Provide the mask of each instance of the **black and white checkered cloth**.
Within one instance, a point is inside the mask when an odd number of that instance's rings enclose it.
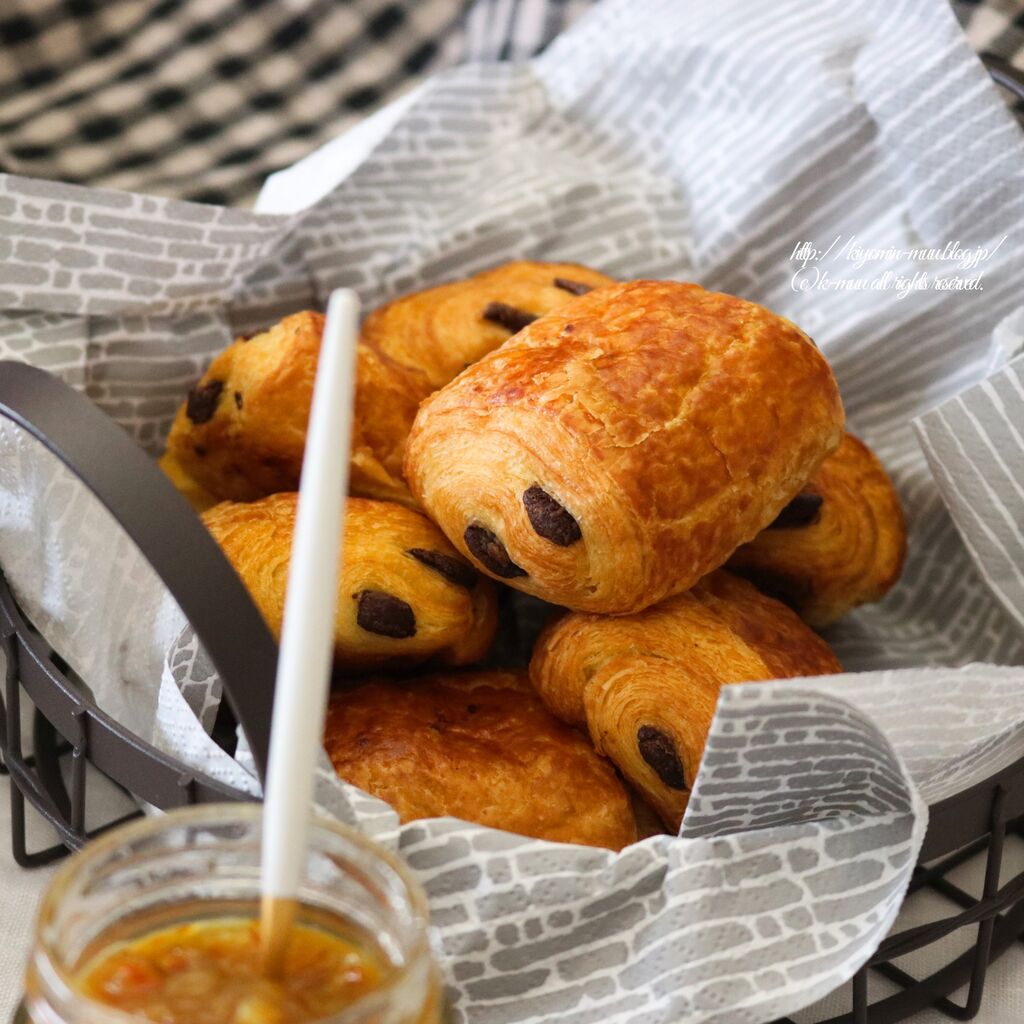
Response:
[[[234,205],[250,203],[267,174],[296,161],[432,71],[465,60],[501,60],[530,56],[590,6],[592,0],[1,0],[0,5],[0,171]],[[1024,0],[956,1],[954,5],[976,48],[995,53],[1024,68]]]
[[[1004,59],[1016,67],[1024,70],[1024,0],[953,0],[954,9],[975,50],[982,54],[990,54]]]
[[[555,35],[585,3],[443,0],[4,0],[0,5],[0,169],[18,174],[122,188],[220,203],[245,203],[251,199],[268,173],[294,162],[427,73],[465,59],[501,59],[530,54]]]

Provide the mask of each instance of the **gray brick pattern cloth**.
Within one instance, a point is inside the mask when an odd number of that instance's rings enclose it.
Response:
[[[1018,357],[1000,372],[924,414],[916,423],[921,443],[961,535],[976,564],[993,593],[997,595],[1007,613],[1024,629],[1024,510],[1024,357]]]
[[[1024,141],[944,2],[807,3],[785,0],[756,10],[740,0],[682,8],[672,0],[610,0],[589,13],[531,62],[459,66],[429,80],[380,143],[320,201],[297,215],[279,216],[7,176],[0,183],[0,353],[41,364],[80,388],[155,455],[183,393],[227,340],[351,285],[368,307],[412,287],[452,278],[513,256],[581,260],[616,275],[685,278],[763,302],[806,327],[835,365],[852,426],[891,468],[911,525],[910,556],[903,581],[886,601],[856,613],[828,635],[848,671],[839,677],[726,687],[680,837],[657,836],[617,854],[528,840],[446,818],[399,827],[391,808],[338,782],[322,760],[318,806],[401,849],[428,889],[457,1024],[676,1022],[758,1024],[805,1006],[846,980],[885,936],[902,900],[927,818],[926,805],[1019,758],[1024,734],[1024,641],[999,546],[985,546],[1003,513],[969,484],[1012,415],[1014,327],[1021,322],[1018,270],[1024,251]],[[30,614],[107,707],[164,750],[251,793],[257,789],[244,746],[231,758],[206,736],[217,684],[177,609],[96,502],[16,427],[0,429],[0,561]],[[982,290],[855,288],[872,266],[848,255],[854,238],[882,252],[886,273],[936,274],[928,252],[954,242],[979,249]],[[811,287],[795,251],[805,241],[822,251],[815,265],[844,287]],[[1013,460],[993,490],[1008,513],[1024,475]]]

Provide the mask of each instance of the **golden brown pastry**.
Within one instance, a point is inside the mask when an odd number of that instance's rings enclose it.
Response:
[[[825,460],[814,479],[784,508],[774,523],[733,554],[728,565],[767,593],[791,606],[813,627],[826,627],[858,605],[881,599],[895,583],[901,573],[906,551],[906,527],[899,499],[888,475],[873,452],[853,435],[846,434],[838,450]]]
[[[541,318],[422,403],[406,446],[406,478],[414,497],[459,548],[490,574],[550,602],[585,611],[625,614],[687,589],[770,523],[840,441],[844,415],[831,369],[810,340],[790,322],[753,303],[688,284],[640,281],[594,291]]]
[[[637,840],[637,827],[627,794],[610,763],[599,756],[585,736],[549,715],[534,694],[524,672],[474,671],[432,675],[401,683],[378,681],[333,695],[328,711],[324,745],[339,777],[394,806],[403,822],[425,817],[450,816],[537,838],[617,849]]]
[[[405,296],[371,313],[364,322],[357,352],[357,376],[349,490],[354,495],[413,504],[402,475],[405,442],[421,399],[462,370],[465,365],[502,344],[522,320],[546,312],[589,289],[613,283],[610,278],[580,265],[521,261],[500,266],[471,278]],[[297,490],[324,318],[319,312],[305,311],[287,317],[263,333],[239,339],[217,356],[178,412],[168,439],[164,470],[197,507],[218,500],[248,501],[274,493]]]
[[[197,512],[202,512],[216,504],[218,500],[192,478],[182,467],[176,457],[169,452],[165,453],[158,461],[159,467],[170,480],[175,487],[189,502]]]
[[[424,393],[422,383],[417,377],[361,343],[357,348],[357,374],[352,435],[349,492],[354,495],[413,504],[403,476],[403,464],[406,439]]]
[[[482,658],[491,644],[497,623],[496,598],[492,583],[479,577],[423,514],[396,504],[350,497],[345,511],[343,563],[335,620],[335,658],[340,674],[382,667],[399,669],[429,660],[448,665],[468,665]],[[281,493],[250,503],[221,503],[204,514],[203,520],[237,571],[275,635],[280,634],[297,501],[295,493]]]
[[[448,383],[466,367],[498,347],[530,321],[562,305],[579,294],[616,283],[612,278],[579,264],[524,261],[509,262],[471,277],[403,296],[368,314],[360,338],[368,345],[404,366],[422,372],[428,385],[422,396]]]
[[[784,605],[760,593],[754,586],[722,570],[705,577],[691,590],[634,615],[611,618],[572,612],[554,623],[540,636],[530,666],[530,678],[548,710],[564,721],[587,729],[598,751],[611,758],[628,781],[639,790],[674,832],[678,829],[701,758],[721,686],[725,683],[835,673],[842,669],[827,645]]]
[[[627,790],[630,796],[633,812],[636,819],[638,840],[642,840],[658,834],[666,834],[666,829],[659,815],[653,808],[633,786],[627,786]]]
[[[248,501],[273,493],[297,490],[305,444],[306,430],[324,320],[320,313],[308,311],[290,315],[263,333],[237,340],[215,358],[178,412],[168,438],[167,457],[191,481],[217,499]],[[411,373],[362,345],[357,352],[357,381],[353,433],[350,490],[356,494],[411,503],[401,472],[405,439],[424,390]]]

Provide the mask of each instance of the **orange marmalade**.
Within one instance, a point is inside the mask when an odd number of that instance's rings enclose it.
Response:
[[[270,980],[261,973],[259,921],[243,917],[222,917],[165,927],[103,951],[80,973],[77,987],[84,997],[160,1024],[305,1024],[335,1015],[384,983],[390,968],[380,953],[356,940],[300,923],[292,929],[281,980]]]

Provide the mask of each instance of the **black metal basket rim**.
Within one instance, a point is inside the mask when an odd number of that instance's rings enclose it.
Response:
[[[165,809],[198,801],[237,800],[246,796],[225,784],[191,768],[138,737],[87,697],[55,660],[54,651],[23,614],[5,577],[0,569],[0,648],[4,651],[8,676],[16,672],[18,680],[10,680],[10,686],[21,682],[36,708],[68,744],[72,755],[89,759],[100,771],[144,802]],[[12,776],[28,786],[34,783],[13,753],[19,746],[0,720],[1,747],[8,752],[4,765]],[[80,838],[58,818],[42,812],[68,845],[78,846]],[[132,775],[141,760],[151,774],[141,777]]]

